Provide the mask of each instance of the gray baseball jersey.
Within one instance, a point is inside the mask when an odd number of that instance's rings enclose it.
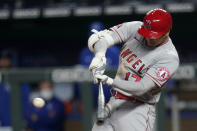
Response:
[[[134,81],[138,82],[145,75],[146,75],[155,82],[156,85],[161,88],[156,88],[149,91],[142,96],[134,96],[142,100],[147,102],[150,103],[157,103],[160,97],[160,93],[161,89],[172,75],[174,74],[177,69],[179,65],[179,59],[178,54],[170,38],[161,45],[157,47],[151,47],[147,46],[144,37],[138,34],[137,30],[141,27],[142,23],[143,22],[137,21],[133,21],[135,22],[129,22],[118,25],[111,28],[115,33],[117,38],[116,43],[125,43],[121,50],[121,52],[119,58],[119,65],[116,77],[121,79],[124,80]],[[129,93],[115,87],[113,88],[124,95],[131,96],[133,95]]]
[[[115,43],[124,43],[119,58],[119,65],[115,80],[118,79],[139,82],[145,75],[153,81],[158,87],[151,90],[140,96],[136,96],[119,88],[114,86],[114,90],[116,90],[124,95],[137,97],[138,99],[148,102],[143,104],[137,103],[122,99],[116,99],[115,97],[111,97],[111,98],[107,105],[111,107],[111,112],[109,117],[107,117],[105,121],[102,125],[94,124],[92,131],[152,131],[153,127],[156,117],[156,113],[154,104],[148,104],[151,103],[157,103],[160,97],[160,93],[162,88],[170,77],[174,74],[177,69],[179,65],[179,58],[176,50],[170,38],[165,42],[157,47],[151,47],[147,46],[144,37],[140,36],[137,31],[141,26],[143,22],[137,21],[129,22],[118,25],[111,28],[115,33],[112,33]],[[129,84],[127,88],[131,88],[133,86]]]

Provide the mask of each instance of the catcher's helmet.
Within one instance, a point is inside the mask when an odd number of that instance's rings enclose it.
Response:
[[[143,23],[143,25],[138,29],[138,33],[143,36],[150,39],[156,39],[162,36],[162,35],[170,30],[172,26],[172,18],[170,14],[170,13],[165,10],[161,9],[155,9],[150,11],[149,11],[144,18]]]

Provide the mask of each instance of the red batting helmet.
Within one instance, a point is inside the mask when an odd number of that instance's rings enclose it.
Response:
[[[156,39],[160,37],[171,29],[172,25],[172,18],[170,14],[170,13],[165,10],[161,9],[155,9],[150,11],[149,11],[144,18],[143,23],[143,24],[139,30],[138,28],[138,33],[143,36],[150,39]]]

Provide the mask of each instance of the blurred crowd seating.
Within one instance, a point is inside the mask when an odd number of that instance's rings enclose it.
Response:
[[[154,3],[166,3],[183,2],[197,2],[196,0],[139,0],[141,1],[135,0],[99,0],[101,1],[95,0],[38,0],[40,1],[34,0],[1,0],[0,4],[0,8],[20,8],[37,7],[42,7],[59,6],[82,5],[86,6],[91,5],[120,5],[137,4],[141,4],[145,3],[145,4],[149,3],[153,4]]]

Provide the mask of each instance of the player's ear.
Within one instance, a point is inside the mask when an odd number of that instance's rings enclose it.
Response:
[[[170,32],[169,30],[168,32],[167,32],[164,34],[163,35],[161,38],[162,39],[164,39],[168,37]]]
[[[170,31],[168,31],[165,35],[165,36],[169,36]]]

